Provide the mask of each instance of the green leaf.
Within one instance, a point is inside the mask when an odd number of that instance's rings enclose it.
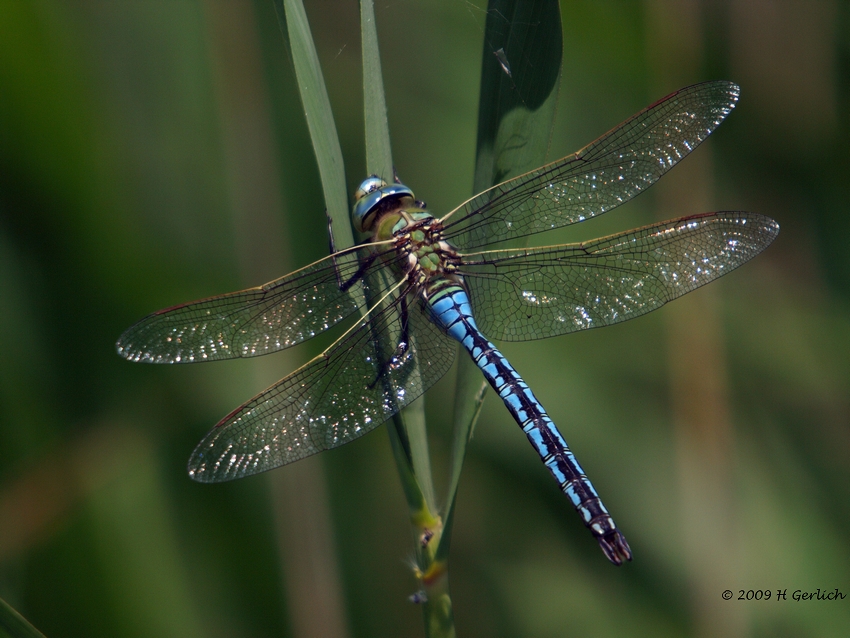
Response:
[[[44,635],[36,629],[22,616],[2,599],[0,599],[0,638],[44,638]]]
[[[480,192],[511,177],[530,171],[545,163],[557,104],[563,47],[559,4],[556,0],[490,0],[485,31],[476,155],[476,165],[473,192]]]
[[[364,110],[366,160],[368,173],[377,175],[389,182],[393,177],[393,167],[385,95],[383,85],[373,0],[361,0],[361,27],[363,70]]]
[[[560,10],[557,0],[490,0],[485,30],[474,185],[473,192],[478,193],[498,183],[544,164],[550,140],[557,103],[563,49]],[[481,409],[487,385],[471,358],[464,356],[459,359],[453,422],[452,465],[444,533],[437,554],[438,561],[448,556],[455,499],[466,448]]]
[[[365,141],[368,173],[380,176],[388,182],[393,179],[394,174],[385,98],[379,52],[376,24],[372,0],[361,0],[361,26],[363,70]],[[433,511],[435,503],[424,410],[424,400],[415,402],[393,418],[393,424],[388,426],[401,478],[413,517],[418,520],[431,519],[430,514],[422,516],[424,509]],[[405,452],[406,459],[399,456],[399,452]]]
[[[274,0],[276,10],[283,34],[290,50],[300,94],[319,170],[327,211],[332,223],[337,249],[345,248],[355,244],[351,229],[343,160],[336,127],[320,65],[303,5],[302,0]]]
[[[439,519],[434,517],[435,503],[423,400],[418,400],[394,416],[388,430],[400,477],[418,537],[425,533],[442,533],[434,527],[440,527]],[[394,173],[374,11],[372,0],[361,0],[361,27],[364,83],[364,112],[367,170],[389,182],[394,178]],[[427,636],[435,638],[453,638],[455,634],[450,597],[448,591],[448,576],[444,565],[434,565],[433,556],[437,542],[433,548],[417,543],[419,569],[426,574],[437,568],[441,574],[434,583],[426,584],[427,596],[423,609]]]

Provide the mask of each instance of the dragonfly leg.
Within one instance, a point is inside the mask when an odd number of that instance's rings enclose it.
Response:
[[[337,267],[337,279],[341,290],[346,291],[354,285],[355,283],[363,278],[366,272],[374,262],[377,257],[377,253],[372,253],[360,263],[357,271],[346,281],[342,281],[340,274]]]
[[[334,270],[340,291],[346,291],[364,276],[365,272],[374,262],[377,255],[373,253],[366,259],[362,261],[357,271],[347,280],[343,279],[338,263],[333,256],[337,252],[333,232],[333,220],[326,210],[329,244],[330,253],[335,267]]]
[[[346,291],[352,287],[355,283],[363,278],[366,272],[372,265],[377,257],[377,253],[371,253],[368,257],[361,261],[357,271],[350,277],[347,280],[343,278],[339,265],[334,256],[335,252],[333,251],[334,243],[331,231],[331,219],[328,217],[330,240],[330,245],[332,252],[331,256],[334,266],[334,271],[337,281],[338,288],[342,291]]]
[[[327,229],[328,233],[329,245],[330,254],[332,255],[337,252],[335,246],[335,242],[333,234],[333,220],[329,213],[327,209],[325,211],[327,222]]]
[[[333,220],[326,208],[326,214],[328,235],[330,255],[334,256],[336,252],[335,242],[333,232]],[[334,265],[334,272],[337,280],[338,286],[340,290],[346,290],[345,282],[343,280],[339,268],[339,266],[335,258],[332,258]]]
[[[409,310],[406,292],[400,296],[397,302],[399,305],[399,316],[401,324],[401,331],[397,346],[391,355],[387,358],[381,361],[381,366],[374,381],[368,386],[370,389],[375,387],[387,371],[399,368],[405,361],[410,348]],[[394,382],[397,384],[403,383],[403,379],[398,379]],[[376,350],[380,353],[380,347]]]

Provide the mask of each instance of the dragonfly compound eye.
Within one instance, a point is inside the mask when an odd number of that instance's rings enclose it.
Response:
[[[396,183],[388,184],[377,176],[371,176],[362,182],[355,194],[355,201],[352,213],[353,225],[358,232],[369,232],[379,213],[397,207],[402,198],[409,198],[410,203],[414,199],[412,191],[405,185]]]
[[[383,179],[373,174],[361,183],[354,195],[355,202],[358,202],[369,194],[387,186],[387,184]]]

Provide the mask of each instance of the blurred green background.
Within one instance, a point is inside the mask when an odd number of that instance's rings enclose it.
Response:
[[[327,254],[325,208],[304,118],[271,1],[37,1],[0,4],[0,595],[49,636],[422,636],[422,613],[405,599],[417,586],[408,566],[413,547],[407,512],[383,427],[355,443],[271,473],[223,485],[197,485],[186,476],[185,461],[204,433],[226,413],[319,352],[327,338],[264,359],[182,367],[134,366],[115,355],[114,342],[124,329],[154,309],[267,281]],[[675,88],[707,79],[732,79],[742,86],[741,104],[711,139],[649,193],[598,220],[531,240],[538,245],[584,239],[704,210],[743,209],[771,215],[783,228],[773,247],[737,272],[650,316],[599,331],[503,348],[558,423],[631,544],[635,562],[615,569],[605,559],[498,400],[489,397],[470,448],[460,490],[451,556],[451,584],[459,636],[846,636],[850,630],[850,600],[795,602],[793,591],[850,590],[850,210],[850,7],[837,1],[612,2],[563,2],[564,70],[550,160],[566,155]],[[470,196],[486,2],[389,0],[376,5],[395,163],[399,174],[438,215]],[[358,4],[325,0],[306,3],[340,133],[350,190],[364,177]],[[445,481],[453,373],[427,394],[426,404],[438,482]],[[739,590],[771,590],[769,601],[738,601]]]

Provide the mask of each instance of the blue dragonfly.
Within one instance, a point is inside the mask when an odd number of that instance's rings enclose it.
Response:
[[[493,244],[580,222],[611,210],[645,190],[696,147],[726,118],[740,97],[734,83],[717,81],[687,87],[659,100],[576,153],[488,189],[439,218],[432,216],[406,185],[370,176],[357,190],[352,218],[356,230],[372,235],[369,241],[338,252],[262,286],[176,306],[151,314],[127,330],[117,342],[118,353],[129,360],[154,363],[184,363],[259,356],[296,345],[356,314],[351,327],[321,354],[223,418],[196,447],[188,463],[190,477],[201,482],[227,481],[269,470],[351,441],[378,427],[425,392],[450,369],[459,342],[477,364],[614,565],[631,559],[631,550],[568,445],[529,387],[489,339],[515,341],[538,339],[621,322],[646,313],[733,270],[765,249],[778,234],[778,225],[768,217],[746,212],[714,212],[689,216],[582,243],[534,248],[481,249]]]

